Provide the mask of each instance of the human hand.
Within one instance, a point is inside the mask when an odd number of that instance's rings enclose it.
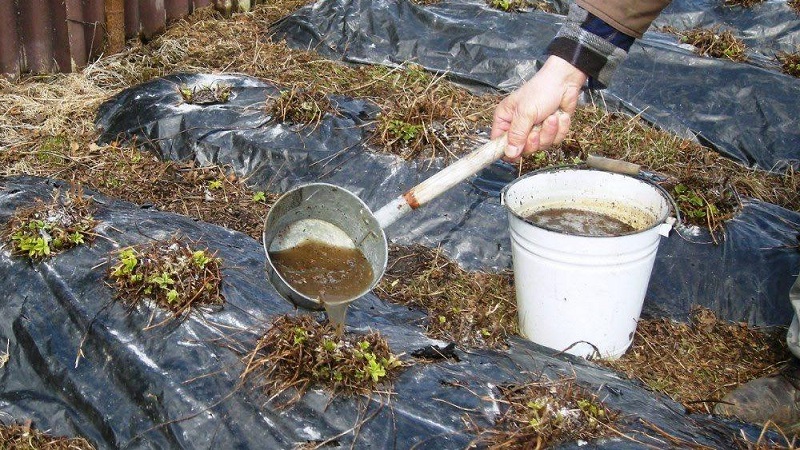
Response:
[[[492,140],[507,131],[509,137],[504,159],[510,162],[517,162],[522,155],[528,155],[548,148],[554,144],[559,144],[566,136],[570,126],[571,116],[575,111],[580,94],[581,88],[587,79],[587,75],[566,61],[556,56],[550,56],[540,70],[528,81],[500,102],[495,110],[491,133]]]

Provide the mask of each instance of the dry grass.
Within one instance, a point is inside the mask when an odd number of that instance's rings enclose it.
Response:
[[[140,304],[152,301],[161,307],[171,311],[176,319],[183,316],[199,307],[211,305],[220,305],[225,301],[220,291],[222,280],[221,269],[222,261],[212,252],[196,243],[189,243],[177,238],[165,241],[156,241],[146,244],[128,247],[119,250],[113,259],[107,274],[110,284],[115,289],[115,298],[124,302],[132,308]]]
[[[782,52],[777,55],[777,58],[781,65],[782,71],[786,74],[796,77],[800,77],[800,52],[790,53]]]
[[[734,61],[746,61],[746,47],[741,39],[734,36],[732,30],[722,30],[720,26],[710,28],[695,28],[687,30],[680,30],[670,27],[663,27],[664,31],[679,35],[681,43],[687,43],[695,47],[696,53],[705,56],[728,59]]]
[[[0,426],[0,449],[5,450],[94,450],[95,448],[90,442],[82,438],[75,438],[57,437],[51,436],[43,432],[32,428],[31,423],[21,424],[4,425]]]
[[[454,342],[460,345],[486,347],[504,347],[508,335],[517,334],[517,315],[511,274],[491,274],[465,271],[442,255],[440,251],[419,246],[409,247],[391,246],[390,259],[385,275],[374,292],[384,300],[423,309],[429,314],[425,326],[428,335],[434,338]]]
[[[267,114],[271,116],[273,120],[279,123],[285,123],[316,127],[326,114],[335,114],[336,112],[326,95],[318,91],[307,91],[296,88],[283,91],[277,98],[268,100],[267,109]]]
[[[779,370],[791,357],[785,342],[785,330],[761,330],[750,328],[743,324],[718,321],[710,310],[697,307],[693,312],[690,323],[678,323],[666,319],[640,320],[632,347],[623,357],[615,361],[599,361],[604,365],[622,371],[632,378],[641,380],[653,390],[664,393],[681,403],[691,412],[711,413],[715,404],[726,394],[739,385],[756,378],[766,376]]]
[[[724,5],[730,7],[739,6],[745,8],[750,8],[756,5],[760,4],[764,2],[764,0],[724,0]]]
[[[475,143],[470,137],[477,132],[477,122],[486,122],[493,103],[484,98],[476,97],[446,81],[443,75],[432,75],[419,66],[410,64],[389,71],[375,70],[375,87],[381,91],[386,84],[394,89],[379,102],[382,111],[378,118],[377,129],[373,136],[372,143],[385,151],[397,154],[406,159],[442,156],[450,158],[456,157]],[[369,96],[379,94],[365,88],[363,93]]]
[[[289,389],[295,389],[295,395],[290,402],[299,399],[313,385],[325,387],[335,393],[354,394],[380,391],[382,386],[400,371],[403,365],[398,356],[392,353],[385,339],[377,331],[366,334],[342,334],[337,326],[328,322],[319,323],[310,315],[293,316],[286,315],[276,317],[267,333],[258,340],[254,348],[242,357],[246,367],[241,376],[242,380],[248,380],[265,391],[267,395],[274,397]]]
[[[413,3],[419,5],[426,6],[431,5],[435,5],[441,2],[443,0],[409,0]]]
[[[2,175],[9,176],[24,174],[65,179],[116,198],[181,214],[243,232],[259,240],[263,230],[263,219],[275,195],[251,191],[232,173],[218,166],[198,167],[192,162],[163,162],[150,153],[138,151],[133,145],[120,146],[116,144],[101,146],[89,144],[82,147],[65,146],[52,153],[55,157],[46,161],[37,158],[36,154],[17,148],[0,152],[0,167],[4,168]]]
[[[787,3],[789,6],[791,8],[797,12],[800,13],[800,0],[788,0]]]
[[[492,449],[528,448],[532,449],[549,448],[565,442],[573,442],[579,440],[589,441],[612,434],[612,425],[617,414],[608,409],[597,397],[576,385],[573,380],[565,379],[555,381],[545,380],[517,386],[500,386],[501,397],[498,401],[501,405],[502,414],[495,422],[494,427],[476,431],[480,433],[475,444]]]

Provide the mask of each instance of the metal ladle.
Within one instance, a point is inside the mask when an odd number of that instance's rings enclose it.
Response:
[[[427,203],[500,158],[504,153],[507,141],[505,134],[483,145],[386,204],[374,214],[366,204],[354,194],[343,188],[328,183],[314,183],[298,186],[282,195],[271,208],[265,220],[263,243],[266,254],[268,279],[281,295],[299,307],[311,309],[325,309],[331,322],[343,326],[348,305],[374,288],[385,272],[388,256],[388,244],[384,230],[401,217]],[[308,240],[346,248],[356,248],[361,251],[371,265],[373,276],[368,288],[349,298],[335,302],[324,302],[319,299],[304,294],[293,288],[276,268],[269,254],[295,247]]]

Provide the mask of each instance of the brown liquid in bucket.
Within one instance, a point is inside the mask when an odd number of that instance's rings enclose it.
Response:
[[[351,300],[370,286],[373,278],[372,266],[359,249],[334,246],[318,241],[307,240],[292,248],[270,253],[270,257],[275,268],[291,287],[308,297],[318,299],[324,304],[335,304]]]
[[[590,236],[617,236],[637,231],[634,227],[629,224],[608,215],[592,211],[569,208],[553,208],[537,211],[526,217],[528,221],[537,226],[566,234]]]

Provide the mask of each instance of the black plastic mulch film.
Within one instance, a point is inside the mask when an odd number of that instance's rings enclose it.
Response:
[[[29,418],[52,434],[82,435],[103,448],[291,448],[304,442],[321,442],[334,437],[333,448],[463,448],[475,437],[464,429],[465,410],[480,425],[489,426],[497,413],[496,385],[528,382],[539,376],[573,376],[611,408],[623,412],[619,427],[643,442],[657,443],[658,434],[642,426],[641,417],[677,438],[726,449],[741,427],[755,440],[760,430],[714,417],[686,415],[681,406],[587,361],[562,355],[518,338],[507,351],[472,350],[458,353],[460,360],[413,365],[395,381],[391,400],[377,396],[330,399],[324,392],[312,390],[291,408],[278,409],[250,386],[238,386],[242,365],[225,343],[226,339],[255,340],[274,316],[295,311],[265,280],[263,247],[253,238],[217,226],[96,195],[100,237],[90,246],[81,246],[36,265],[1,253],[4,321],[0,321],[0,338],[8,340],[9,359],[0,379],[0,410],[11,417]],[[228,164],[257,188],[280,192],[302,182],[325,181],[351,189],[374,209],[441,167],[440,162],[407,162],[367,151],[363,123],[376,115],[375,107],[357,99],[333,98],[341,116],[327,117],[312,133],[270,123],[259,105],[279,91],[264,81],[238,76],[176,75],[131,88],[108,101],[97,114],[103,141],[135,137],[166,159],[195,159],[201,163]],[[761,202],[747,201],[743,211],[726,224],[724,243],[715,247],[704,233],[662,239],[644,313],[683,318],[692,304],[708,305],[723,318],[762,324],[786,324],[791,317],[787,294],[800,260],[799,252],[785,247],[795,242],[800,214]],[[428,9],[401,2],[321,2],[281,22],[280,29],[301,36],[327,36],[326,42],[336,42],[335,25],[319,32],[309,17],[334,21],[349,18],[339,30],[359,30],[359,18],[375,20],[369,32],[378,35],[391,23],[404,48],[428,49],[433,41],[449,39],[481,44],[448,53],[429,51],[440,63],[462,66],[462,79],[508,89],[515,82],[483,82],[475,73],[500,74],[506,68],[519,78],[534,69],[507,39],[524,33],[538,54],[557,27],[559,16],[536,13],[504,15],[474,3],[445,3]],[[188,320],[148,330],[153,306],[141,306],[131,311],[114,301],[101,262],[118,247],[172,237],[177,234],[205,243],[223,259],[225,307],[192,315]],[[496,190],[515,175],[509,167],[498,164],[388,229],[395,242],[439,245],[466,268],[492,270],[508,268],[510,257],[506,219]],[[350,331],[380,330],[395,353],[410,353],[435,342],[423,336],[422,313],[386,303],[369,294],[354,303],[347,318]],[[34,198],[50,199],[57,181],[23,177],[3,180],[0,189],[0,215],[5,223],[16,209],[31,204]],[[229,103],[205,106],[183,104],[177,85],[206,86],[217,81],[233,86]],[[760,121],[785,124],[786,116],[765,114],[773,100],[779,104],[798,89],[797,80],[773,83],[769,102],[762,98]],[[596,442],[600,448],[637,448],[641,445],[621,437]],[[648,53],[653,61],[661,51],[680,54],[689,67],[690,53],[661,44]],[[404,23],[408,12],[437,11],[434,20]],[[774,146],[752,159],[792,156]],[[761,68],[725,65],[730,77]],[[378,20],[369,14],[380,14],[398,21]],[[635,57],[623,69],[635,71]],[[726,100],[717,97],[714,104],[723,109]],[[757,135],[741,142],[768,140]],[[347,432],[363,421],[358,433]],[[155,322],[167,313],[156,310]],[[501,58],[511,52],[520,60]],[[482,34],[466,35],[465,27]]]

